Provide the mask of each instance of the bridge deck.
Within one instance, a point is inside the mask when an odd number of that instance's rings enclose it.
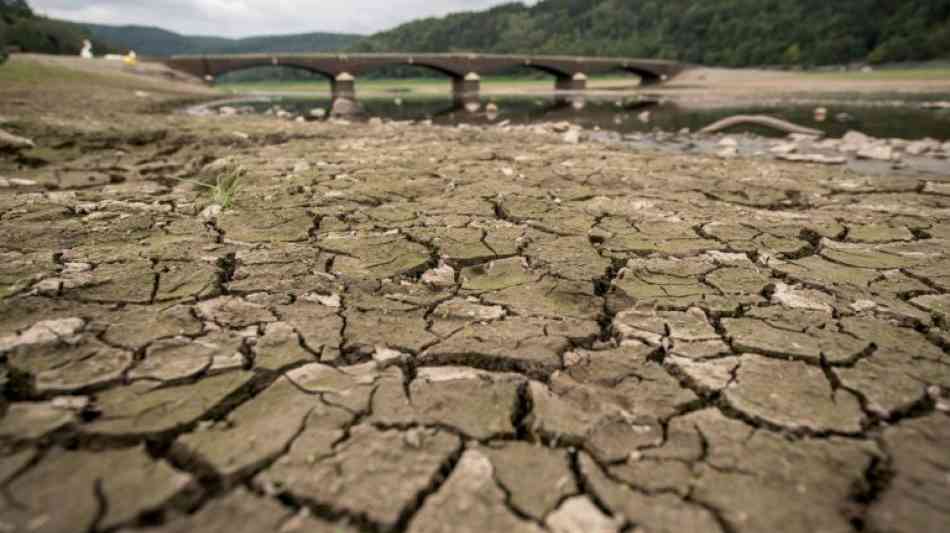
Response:
[[[416,54],[402,53],[358,54],[297,53],[275,53],[267,54],[205,55],[175,55],[164,62],[171,67],[204,78],[215,78],[228,72],[269,65],[279,65],[303,69],[322,74],[334,79],[344,73],[354,76],[388,65],[414,65],[430,68],[458,80],[475,75],[479,76],[516,67],[534,68],[548,73],[563,81],[614,70],[624,70],[638,75],[648,83],[656,83],[672,78],[687,68],[685,64],[671,61],[635,58],[528,55],[514,55],[455,53]]]

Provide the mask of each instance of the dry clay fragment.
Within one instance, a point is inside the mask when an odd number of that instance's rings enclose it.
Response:
[[[364,424],[351,429],[349,438],[341,442],[329,453],[321,454],[320,450],[329,450],[339,436],[327,432],[324,427],[307,428],[294,442],[285,456],[260,476],[260,481],[282,489],[292,494],[322,502],[337,508],[363,514],[387,530],[395,526],[405,508],[417,500],[430,484],[433,477],[458,453],[461,446],[460,439],[444,431],[417,430],[413,433],[395,430],[379,431]],[[454,526],[465,522],[451,521]]]
[[[127,522],[144,512],[157,509],[191,483],[191,477],[174,469],[166,463],[152,459],[143,448],[97,452],[52,450],[35,466],[16,478],[6,487],[14,499],[15,505],[0,498],[0,524],[15,531],[48,532],[91,530],[93,525],[104,530]],[[107,502],[103,514],[98,493]]]
[[[354,526],[347,524],[345,519],[334,523],[315,517],[304,511],[295,514],[292,510],[271,498],[257,496],[242,487],[224,496],[212,501],[195,513],[177,520],[170,521],[159,528],[150,531],[161,533],[222,532],[235,533],[256,533],[269,532],[292,533],[318,532],[355,533],[359,530]]]
[[[114,348],[103,343],[94,337],[80,333],[85,326],[85,321],[79,317],[38,322],[18,335],[0,338],[0,354],[5,356],[9,366],[32,376],[32,386],[38,393],[67,393],[105,385],[120,379],[123,372],[132,364],[132,353]]]
[[[513,533],[542,533],[542,529],[533,523],[517,517],[506,508],[504,493],[494,481],[494,469],[489,459],[478,450],[468,450],[462,456],[449,478],[437,493],[427,498],[422,508],[413,518],[409,525],[408,533],[480,533],[486,531],[503,531]]]

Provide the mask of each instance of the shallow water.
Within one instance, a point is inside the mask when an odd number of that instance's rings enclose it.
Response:
[[[461,123],[487,125],[507,121],[512,124],[567,121],[584,127],[628,134],[658,130],[675,132],[686,128],[695,131],[723,118],[739,114],[765,114],[823,131],[829,137],[839,137],[850,130],[857,130],[873,137],[884,138],[921,139],[929,137],[944,141],[950,140],[950,110],[921,109],[917,103],[861,105],[842,104],[839,100],[816,104],[784,103],[780,102],[710,108],[696,108],[670,101],[662,101],[646,95],[626,96],[573,97],[521,96],[486,96],[463,105],[454,104],[449,97],[402,96],[360,97],[360,103],[367,117],[378,117],[396,120],[432,120],[435,124],[453,125]],[[232,101],[227,105],[247,105],[261,113],[275,106],[294,114],[307,116],[315,108],[330,109],[330,98],[270,97],[237,103]],[[781,132],[752,126],[734,128],[731,132],[746,132],[769,136],[784,136]],[[826,118],[820,121],[814,112],[817,107],[827,108]]]

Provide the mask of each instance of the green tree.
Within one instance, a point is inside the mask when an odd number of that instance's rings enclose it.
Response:
[[[802,56],[800,47],[797,43],[788,47],[784,52],[782,58],[785,65],[789,66],[793,66],[800,65]]]
[[[514,2],[483,11],[420,20],[368,37],[356,45],[355,50],[439,52],[451,50],[461,51],[615,55],[666,58],[713,65],[738,66],[777,64],[838,64],[869,59],[893,61],[950,57],[950,0],[732,0],[545,0],[529,6]]]

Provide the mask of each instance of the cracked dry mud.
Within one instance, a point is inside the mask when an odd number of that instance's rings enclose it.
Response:
[[[0,531],[291,531],[760,532],[947,531],[950,521],[950,201],[940,179],[874,178],[810,166],[632,153],[603,145],[564,145],[558,137],[530,133],[399,125],[287,124],[239,118],[225,127],[250,134],[215,133],[212,120],[177,118],[189,131],[170,129],[84,148],[26,173],[38,185],[0,191]],[[245,169],[235,206],[216,215],[204,190],[179,180],[225,168]]]

